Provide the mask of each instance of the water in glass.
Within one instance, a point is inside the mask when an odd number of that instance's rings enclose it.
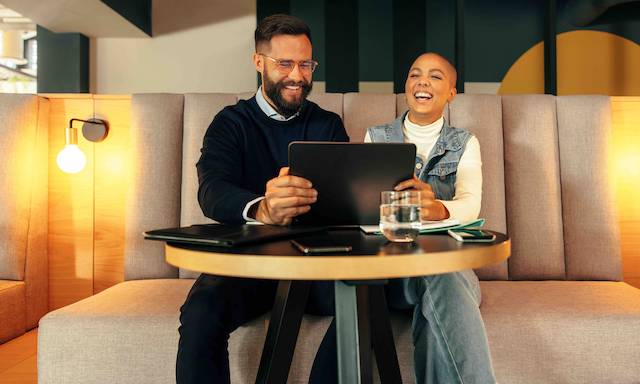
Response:
[[[420,224],[420,204],[382,204],[380,207],[380,229],[383,234],[388,240],[396,242],[411,242],[415,240],[419,234]]]
[[[385,191],[381,192],[380,218],[380,229],[384,236],[389,240],[395,242],[410,242],[415,241],[419,234],[420,224],[420,192],[416,190],[405,190],[401,191]]]

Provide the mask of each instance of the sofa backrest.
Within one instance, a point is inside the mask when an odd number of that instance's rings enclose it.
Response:
[[[0,94],[0,280],[10,280],[25,281],[28,325],[33,327],[48,308],[47,261],[48,177],[48,114],[49,104],[47,99],[33,95]]]
[[[451,125],[469,130],[478,137],[481,144],[483,167],[483,202],[480,216],[487,219],[486,228],[508,233],[512,240],[512,255],[507,262],[481,269],[478,273],[482,279],[520,279],[621,280],[618,226],[613,204],[612,187],[607,182],[608,145],[611,134],[610,98],[603,96],[567,96],[533,95],[509,96],[460,94],[447,108],[445,115]],[[127,279],[196,276],[193,272],[176,270],[165,263],[162,244],[142,240],[140,233],[151,228],[209,222],[202,214],[197,202],[197,176],[195,164],[198,160],[204,134],[214,116],[225,106],[253,96],[246,94],[145,94],[132,96],[131,150],[135,159],[127,206],[125,257],[125,274]],[[352,141],[361,142],[367,127],[391,121],[407,109],[403,94],[314,94],[310,98],[324,108],[338,114],[343,120]]]

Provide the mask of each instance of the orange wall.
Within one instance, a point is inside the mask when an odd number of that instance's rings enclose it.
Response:
[[[130,96],[44,95],[51,99],[50,127],[49,198],[49,240],[50,308],[55,309],[101,291],[124,280],[123,244],[124,240],[124,215],[127,163],[127,149],[130,115]],[[614,141],[615,164],[619,165],[614,173],[620,218],[621,234],[621,244],[625,281],[640,288],[640,206],[635,199],[640,187],[640,97],[616,97],[612,99],[613,109]],[[110,126],[109,137],[102,143],[92,144],[81,138],[78,143],[87,156],[87,165],[84,171],[75,175],[64,174],[57,168],[55,157],[64,144],[64,129],[72,117],[85,119],[93,116],[95,110],[95,117],[107,120]]]

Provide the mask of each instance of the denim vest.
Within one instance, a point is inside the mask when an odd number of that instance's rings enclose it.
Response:
[[[451,127],[445,121],[437,141],[426,160],[420,156],[416,155],[415,176],[431,185],[437,200],[452,200],[455,194],[455,187],[457,167],[466,145],[472,134],[463,129]],[[372,142],[395,143],[401,143],[405,142],[403,131],[403,123],[408,112],[406,112],[391,123],[372,127],[368,129]]]

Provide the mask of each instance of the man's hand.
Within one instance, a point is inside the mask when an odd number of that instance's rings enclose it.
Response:
[[[415,177],[412,179],[406,180],[398,184],[393,190],[399,191],[409,189],[414,189],[420,191],[421,201],[421,221],[428,221],[443,220],[449,218],[449,213],[446,207],[439,201],[435,200],[435,195],[430,185]]]
[[[256,216],[256,220],[266,224],[287,225],[291,223],[293,217],[306,213],[311,209],[310,205],[316,201],[317,197],[317,191],[312,188],[311,182],[303,178],[289,175],[289,167],[282,167],[279,173],[279,176],[270,180],[266,186],[265,199],[260,201]]]

